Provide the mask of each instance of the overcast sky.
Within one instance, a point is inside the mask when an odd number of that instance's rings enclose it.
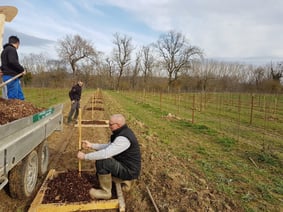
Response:
[[[8,5],[18,7],[18,13],[12,22],[6,22],[3,43],[7,42],[7,37],[12,33],[19,35],[22,42],[18,53],[25,54],[43,52],[52,57],[58,57],[53,44],[67,35],[79,34],[82,38],[91,41],[97,50],[109,53],[113,47],[113,33],[124,34],[132,38],[134,45],[139,46],[146,45],[157,41],[160,35],[171,30],[180,32],[187,37],[191,45],[197,46],[203,50],[206,58],[218,58],[234,60],[242,60],[247,57],[252,61],[259,59],[263,61],[278,60],[283,61],[283,0],[277,0],[162,0],[46,0],[1,0],[0,6]]]

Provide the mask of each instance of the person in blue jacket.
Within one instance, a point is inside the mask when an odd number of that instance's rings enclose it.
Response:
[[[23,66],[19,63],[19,59],[18,55],[17,50],[19,47],[20,43],[20,39],[16,36],[10,36],[8,42],[3,46],[3,50],[1,54],[1,59],[2,79],[4,83],[6,81],[21,73],[25,74],[26,72]],[[17,99],[24,100],[25,98],[22,89],[20,79],[20,77],[19,77],[10,82],[6,85],[7,91],[7,95],[8,99]]]

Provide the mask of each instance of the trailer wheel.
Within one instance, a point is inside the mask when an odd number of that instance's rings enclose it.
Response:
[[[33,151],[11,170],[9,176],[9,186],[10,194],[13,198],[22,199],[23,199],[32,195],[35,189],[37,181],[38,171],[38,157],[37,153],[34,149]]]
[[[38,172],[39,176],[43,176],[47,171],[48,170],[49,158],[49,152],[48,143],[44,141],[39,145],[37,149],[38,159]]]

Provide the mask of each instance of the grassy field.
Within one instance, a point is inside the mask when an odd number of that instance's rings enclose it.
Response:
[[[247,94],[213,93],[206,94],[196,93],[170,94],[104,91],[104,94],[115,100],[127,113],[128,119],[135,119],[145,124],[148,130],[144,133],[154,137],[158,137],[161,152],[164,147],[185,164],[189,166],[195,164],[197,169],[204,173],[207,181],[211,182],[217,190],[223,192],[230,198],[239,201],[246,211],[279,211],[283,209],[283,119],[283,96],[273,95],[257,95],[253,97]],[[68,89],[46,89],[24,88],[26,100],[40,107],[48,107],[60,103],[68,101]],[[82,95],[94,91],[85,89]],[[167,164],[172,167],[175,164]]]
[[[108,91],[107,94],[113,98],[132,116],[146,125],[149,129],[148,133],[157,136],[160,140],[160,147],[169,149],[175,156],[184,161],[195,161],[199,168],[214,185],[217,189],[224,192],[231,198],[239,200],[247,211],[278,211],[283,208],[283,123],[283,96],[262,95],[252,97],[246,94],[191,94],[168,94]]]

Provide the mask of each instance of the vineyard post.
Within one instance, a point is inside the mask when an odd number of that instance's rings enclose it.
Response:
[[[266,97],[264,94],[264,100],[263,98],[264,102],[263,101],[264,106],[263,109],[264,107],[264,122],[263,137],[263,149],[264,153],[266,149],[265,142],[265,132],[266,128],[267,116],[267,110],[266,101]]]
[[[91,108],[91,115],[93,121],[94,119],[94,114],[93,116],[94,111],[93,113],[95,105],[95,93],[94,93],[92,98],[91,99],[91,106],[92,110]],[[94,106],[93,104],[94,102]]]
[[[193,93],[193,98],[192,111],[192,124],[194,124],[194,117],[195,113],[194,115],[195,107],[195,93]]]
[[[160,91],[160,99],[159,104],[160,102],[159,106],[160,104],[160,110],[162,110],[162,91]]]
[[[179,90],[178,95],[178,114],[180,114],[180,109],[181,95]]]
[[[204,108],[208,107],[207,106],[207,93],[208,92],[204,91],[205,96],[204,99],[205,97],[204,102]]]
[[[273,113],[276,118],[277,118],[277,114],[278,100],[278,93],[275,97],[274,104],[274,109]]]
[[[238,99],[238,142],[240,139],[240,131],[241,117],[241,94],[239,94]]]
[[[252,94],[251,97],[251,104],[250,117],[250,125],[252,125],[253,117],[254,102],[254,94]]]
[[[200,112],[202,112],[202,107],[203,101],[202,97],[203,99],[203,94],[202,96],[203,92],[200,92]]]
[[[145,103],[145,100],[146,92],[144,87],[143,92],[143,103]]]
[[[222,108],[222,96],[220,93],[216,96],[218,97],[217,100],[218,98],[219,110],[219,116],[218,114],[219,120],[219,127],[220,131],[222,127],[221,125],[222,123],[221,122]]]
[[[81,147],[82,135],[82,128],[81,123],[82,119],[81,114],[81,110],[79,107],[79,111],[78,126],[79,134],[78,145],[79,151],[81,151]],[[79,176],[81,176],[81,161],[79,158],[78,170],[79,168]]]

